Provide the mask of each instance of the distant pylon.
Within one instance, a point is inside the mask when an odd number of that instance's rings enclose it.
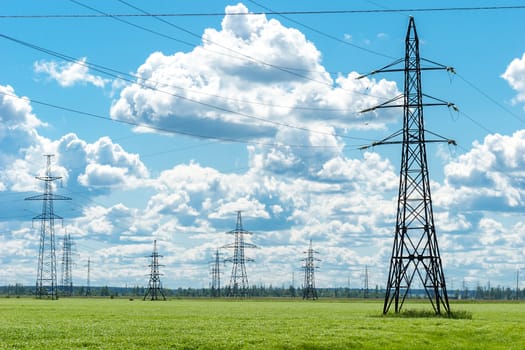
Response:
[[[62,279],[61,277],[62,294],[65,296],[72,296],[73,294],[72,266],[72,243],[71,239],[70,234],[66,232],[64,236],[63,243],[62,266]]]
[[[316,266],[316,262],[321,260],[314,256],[319,253],[312,248],[312,240],[310,240],[309,246],[308,250],[304,252],[306,254],[306,258],[302,259],[304,262],[303,268],[304,270],[303,298],[304,299],[308,299],[317,300],[318,296],[317,291],[315,285],[315,269],[319,267]]]
[[[228,293],[228,296],[233,297],[248,297],[249,286],[245,263],[247,261],[253,261],[253,259],[247,258],[245,256],[244,248],[255,248],[256,246],[250,243],[245,243],[244,235],[251,234],[253,233],[243,229],[241,211],[237,211],[237,217],[236,228],[233,230],[226,233],[233,234],[235,238],[234,243],[225,245],[224,248],[233,248],[233,257],[224,260],[233,263]]]
[[[151,257],[151,262],[149,266],[151,270],[149,275],[150,277],[149,281],[148,288],[142,300],[146,300],[146,298],[150,297],[150,300],[155,301],[162,297],[162,300],[166,300],[163,290],[162,285],[160,278],[161,274],[159,271],[159,267],[164,265],[159,265],[159,257],[163,256],[158,254],[156,239],[154,241],[154,246],[152,254],[148,257]]]
[[[364,283],[364,298],[368,298],[369,296],[369,281],[368,268],[366,264],[365,266]]]
[[[220,275],[220,260],[219,249],[217,249],[216,252],[214,261],[212,261],[213,264],[211,272],[212,277],[211,290],[211,296],[215,298],[221,296]]]
[[[85,294],[87,296],[91,296],[92,293],[91,292],[90,280],[91,266],[90,257],[88,257],[87,270],[87,282]]]
[[[296,272],[292,271],[292,274],[291,289],[292,298],[295,298],[296,297],[295,282],[295,273]]]
[[[37,274],[35,296],[40,299],[45,297],[54,300],[58,299],[57,277],[56,264],[56,253],[54,223],[54,219],[63,219],[54,213],[54,200],[71,200],[71,198],[53,194],[53,189],[52,182],[62,178],[51,175],[51,159],[54,155],[45,155],[47,162],[46,171],[44,176],[36,176],[36,179],[44,181],[44,194],[28,197],[25,200],[42,200],[42,213],[32,219],[41,221],[39,244],[39,252],[37,266]]]
[[[433,106],[442,105],[458,109],[454,104],[423,94],[421,87],[421,70],[445,70],[454,74],[454,69],[419,57],[419,41],[414,20],[410,17],[405,43],[405,60],[401,59],[375,72],[404,72],[404,94],[373,108],[367,109],[361,112],[371,111],[378,108],[403,107],[404,114],[402,130],[379,142],[372,145],[391,144],[402,144],[402,153],[395,233],[384,304],[383,313],[387,314],[393,302],[396,314],[400,312],[414,279],[418,278],[437,315],[441,314],[442,308],[446,313],[450,313],[447,291],[437,239],[434,222],[427,162],[426,143],[433,142],[444,142],[455,145],[455,141],[443,138],[436,134],[427,131],[424,127],[423,106]],[[440,138],[436,140],[426,140],[425,136],[427,132]],[[404,68],[395,69],[393,66],[404,61]],[[403,105],[391,104],[403,97]],[[428,66],[422,68],[419,63],[422,59]],[[402,134],[402,141],[391,140]],[[424,104],[423,97],[433,100]]]

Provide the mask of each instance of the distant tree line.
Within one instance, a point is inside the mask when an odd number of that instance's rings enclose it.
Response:
[[[474,289],[465,288],[448,291],[449,299],[468,300],[514,300],[518,299],[525,300],[525,289],[520,289],[517,296],[516,290],[509,287],[486,287],[478,286]],[[142,298],[146,292],[146,288],[142,286],[124,287],[96,286],[88,288],[84,286],[73,287],[72,297],[119,297]],[[380,299],[384,298],[385,290],[377,286],[368,290],[356,288],[317,288],[318,298],[363,298]],[[303,289],[291,286],[287,287],[262,286],[252,285],[247,292],[248,297],[261,298],[302,298]],[[167,298],[210,298],[215,295],[210,288],[178,288],[174,289],[164,288],[164,293]],[[34,296],[35,287],[17,283],[13,285],[0,286],[0,295],[7,297]],[[426,298],[424,290],[413,289],[409,293],[408,298]],[[220,297],[228,298],[228,287],[220,289]],[[59,286],[59,297],[70,297],[63,293]]]
[[[460,290],[455,290],[449,293],[449,298],[456,299],[464,299],[487,300],[514,300],[518,299],[523,300],[525,299],[525,289],[520,289],[516,290],[516,288],[504,287],[499,286],[495,287],[483,287],[478,285],[475,289],[470,290],[467,288]]]

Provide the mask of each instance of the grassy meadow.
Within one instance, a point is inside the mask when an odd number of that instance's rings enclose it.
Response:
[[[55,301],[20,298],[1,298],[0,303],[0,349],[368,349],[525,349],[525,303],[457,303],[451,305],[452,309],[472,314],[472,319],[453,319],[433,317],[382,317],[382,301],[351,301],[329,300],[308,301],[296,300],[209,300],[175,299],[167,301],[149,301],[121,299],[62,299]],[[418,304],[411,301],[404,304],[405,309],[428,309],[431,305],[424,303]]]

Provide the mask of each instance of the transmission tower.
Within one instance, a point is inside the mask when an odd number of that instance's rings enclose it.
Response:
[[[62,266],[62,280],[61,278],[62,294],[65,296],[73,296],[72,266],[72,243],[70,235],[66,232],[64,236],[63,243]]]
[[[87,270],[87,282],[85,295],[87,296],[91,296],[90,279],[91,268],[90,265],[91,265],[90,261],[90,257],[88,257]]]
[[[304,272],[303,299],[308,299],[317,300],[318,298],[317,291],[315,287],[315,277],[314,272],[317,267],[315,262],[321,260],[314,256],[319,253],[312,248],[312,240],[310,240],[309,246],[308,250],[304,252],[307,257],[301,260],[305,262],[303,266]]]
[[[159,257],[163,256],[158,254],[156,240],[154,240],[154,246],[152,254],[149,257],[151,258],[151,262],[149,266],[151,270],[149,275],[150,277],[149,281],[148,288],[142,300],[146,300],[146,298],[150,297],[150,300],[155,301],[162,297],[162,300],[166,300],[163,290],[161,281],[160,280],[160,276],[162,275],[159,271],[159,267],[165,265],[159,265]]]
[[[365,265],[364,282],[364,298],[368,298],[369,296],[369,278],[368,269],[367,265]]]
[[[295,273],[296,272],[292,271],[292,274],[291,289],[292,298],[295,298],[296,297],[295,282]]]
[[[241,211],[237,211],[237,217],[236,228],[233,230],[226,233],[234,235],[234,243],[226,245],[223,247],[233,249],[233,257],[224,260],[233,263],[228,293],[228,296],[233,297],[247,297],[248,295],[249,287],[245,264],[246,261],[253,261],[253,259],[247,258],[245,256],[244,248],[256,248],[255,244],[247,243],[245,241],[245,235],[253,233],[243,229]]]
[[[421,72],[425,70],[445,70],[454,74],[454,69],[420,57],[419,52],[419,41],[414,20],[410,17],[406,38],[405,58],[396,61],[372,73],[385,72],[404,72],[404,94],[375,107],[364,110],[366,112],[379,108],[396,107],[403,107],[403,129],[381,141],[375,142],[372,146],[384,144],[402,144],[402,150],[395,233],[384,304],[383,313],[387,314],[393,302],[395,313],[399,313],[415,279],[419,279],[436,314],[441,314],[442,310],[449,314],[450,310],[444,275],[438,245],[434,222],[427,162],[426,143],[435,142],[444,142],[455,145],[455,141],[447,139],[424,129],[423,107],[443,105],[457,109],[454,104],[423,94],[421,87]],[[438,137],[438,139],[430,140],[425,139],[426,132]],[[404,68],[395,68],[394,66],[404,61]],[[403,105],[392,103],[403,98]],[[433,100],[424,104],[423,97]],[[393,140],[402,134],[402,141]],[[420,61],[425,61],[425,67],[421,67]]]
[[[35,294],[38,299],[46,297],[54,300],[58,299],[57,287],[56,254],[54,224],[54,220],[63,218],[54,213],[54,200],[71,200],[71,198],[53,194],[53,182],[62,178],[60,177],[51,175],[51,159],[54,155],[44,155],[47,159],[46,171],[44,176],[36,176],[36,179],[44,181],[44,194],[33,196],[25,198],[25,200],[38,200],[42,201],[42,213],[34,217],[33,220],[40,220],[41,223],[39,245],[39,252],[37,266],[37,274]]]
[[[210,263],[214,263],[213,264],[211,272],[212,277],[211,288],[211,296],[215,298],[221,296],[221,291],[220,293],[221,288],[220,283],[220,260],[219,249],[216,250],[215,259]]]

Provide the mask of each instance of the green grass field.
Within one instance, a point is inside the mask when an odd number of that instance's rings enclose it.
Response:
[[[191,300],[149,301],[121,299],[61,299],[57,301],[28,299],[4,298],[0,300],[0,348],[7,349],[260,349],[525,349],[525,303],[460,303],[451,305],[452,310],[466,311],[472,313],[472,319],[466,319],[386,317],[381,316],[382,302],[343,301],[261,300]],[[403,306],[408,309],[429,308],[427,304],[415,304],[411,300]]]

